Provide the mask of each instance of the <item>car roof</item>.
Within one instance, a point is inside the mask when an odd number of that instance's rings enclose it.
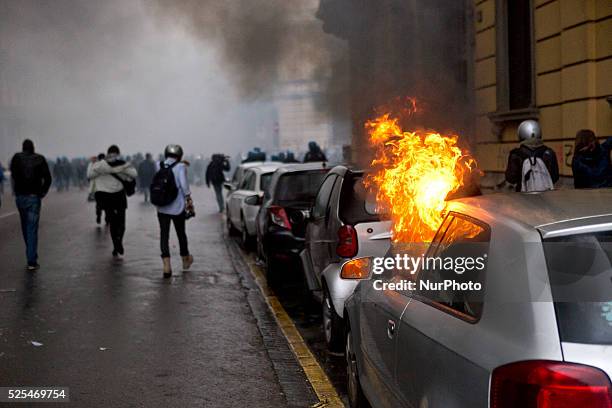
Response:
[[[273,172],[284,165],[283,163],[279,162],[269,162],[265,163],[260,164],[262,165],[252,167],[248,169],[258,172],[263,173]]]
[[[459,199],[451,201],[451,211],[453,206],[465,206],[470,207],[476,212],[485,211],[498,217],[505,217],[550,233],[564,229],[570,225],[577,227],[607,220],[612,220],[612,189],[563,189],[536,193],[498,193]]]
[[[283,166],[279,167],[276,172],[280,175],[281,174],[292,172],[312,170],[323,169],[330,169],[325,162],[312,162],[308,163],[286,164]]]
[[[251,162],[241,163],[238,167],[243,169],[261,166],[264,165],[274,164],[276,162],[268,162],[259,161],[255,162]]]

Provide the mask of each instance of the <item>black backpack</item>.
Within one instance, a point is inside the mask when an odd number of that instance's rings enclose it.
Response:
[[[176,182],[174,174],[172,170],[174,166],[178,164],[178,161],[168,166],[161,162],[160,163],[160,168],[154,176],[150,188],[150,202],[156,206],[165,206],[170,204],[177,198],[179,191]]]
[[[111,174],[114,178],[118,180],[122,184],[124,193],[126,194],[126,196],[130,197],[134,195],[136,190],[136,180],[134,179],[129,179],[127,180],[122,178],[115,174]]]

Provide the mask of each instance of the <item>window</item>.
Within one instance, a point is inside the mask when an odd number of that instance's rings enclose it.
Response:
[[[267,192],[269,188],[272,179],[273,173],[274,172],[269,172],[271,173],[266,173],[261,175],[260,184],[260,190],[264,192]]]
[[[421,300],[443,310],[472,322],[478,320],[482,312],[482,301],[490,236],[490,230],[487,225],[470,217],[451,212],[447,217],[440,228],[425,257],[426,263],[419,272],[417,282],[417,297]],[[478,283],[482,285],[482,290],[460,290],[454,287],[431,290],[437,284],[442,284],[446,281],[451,281],[461,284]]]
[[[537,111],[535,107],[534,66],[533,52],[534,52],[532,0],[497,0],[497,68],[497,112],[491,115],[491,119],[498,122],[509,120],[518,120],[537,117]]]
[[[254,190],[255,186],[255,173],[252,171],[249,171],[245,172],[244,177],[239,187],[240,190]]]
[[[589,233],[559,237],[545,240],[543,245],[561,340],[565,342],[612,345],[612,230],[593,233]]]
[[[313,211],[313,218],[320,218],[325,217],[327,207],[332,190],[337,177],[336,175],[332,174],[327,177],[321,186],[317,194]]]
[[[291,172],[283,174],[279,179],[276,185],[275,200],[280,203],[287,202],[309,206],[313,204],[315,198],[328,170],[317,170],[297,172]]]

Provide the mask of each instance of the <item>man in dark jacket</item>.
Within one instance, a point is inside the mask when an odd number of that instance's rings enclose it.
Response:
[[[22,152],[15,154],[11,161],[10,167],[14,193],[16,197],[16,205],[19,211],[23,237],[26,245],[27,269],[33,271],[39,268],[37,251],[38,241],[38,230],[42,198],[48,193],[52,180],[47,162],[45,157],[34,152],[34,143],[27,139],[23,143]]]
[[[309,142],[309,150],[304,157],[304,163],[311,162],[316,162],[327,161],[325,154],[323,152],[317,143],[313,141]]]
[[[148,152],[145,157],[145,160],[140,163],[137,170],[138,170],[139,187],[141,191],[144,195],[144,199],[145,203],[149,202],[150,185],[156,172],[156,168],[155,163],[152,159],[152,155]]]
[[[528,159],[532,160],[541,159],[549,173],[550,177],[550,190],[559,178],[559,171],[558,164],[555,152],[547,146],[543,144],[541,130],[539,124],[533,120],[526,120],[520,124],[517,131],[520,142],[520,147],[514,149],[509,153],[508,163],[505,174],[506,180],[509,184],[514,184],[517,192],[523,191],[523,170],[524,162]]]
[[[220,214],[224,209],[224,202],[222,189],[225,178],[224,171],[230,171],[230,165],[227,157],[222,154],[213,154],[206,171],[206,184],[210,189],[210,184],[212,184],[215,192]]]

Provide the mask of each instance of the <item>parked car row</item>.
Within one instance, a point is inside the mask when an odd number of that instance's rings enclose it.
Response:
[[[444,220],[431,243],[422,243],[417,254],[412,246],[391,243],[390,222],[375,210],[361,184],[364,173],[341,165],[329,170],[321,164],[279,166],[263,189],[257,180],[242,204],[256,206],[257,251],[266,264],[269,282],[274,284],[290,273],[303,273],[306,286],[322,308],[324,336],[330,351],[344,351],[347,364],[347,388],[351,407],[525,407],[612,408],[612,190],[564,190],[533,194],[501,193],[448,201]],[[466,258],[485,253],[485,268],[457,275],[459,280],[477,282],[484,288],[475,298],[473,292],[455,288],[435,290],[380,290],[380,283],[415,282],[441,282],[445,275],[435,268],[422,266],[413,274],[396,268],[374,275],[372,269],[374,257],[418,256]],[[240,218],[232,217],[234,228],[241,228]]]

